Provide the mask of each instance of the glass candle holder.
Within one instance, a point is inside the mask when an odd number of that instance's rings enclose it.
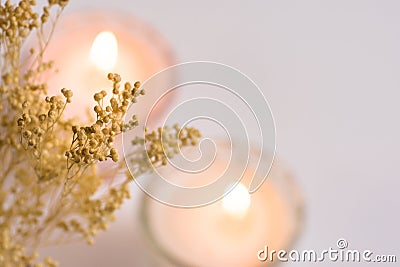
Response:
[[[94,94],[103,90],[108,93],[103,102],[106,106],[112,95],[113,83],[107,79],[108,73],[117,73],[122,76],[122,88],[125,82],[130,82],[132,86],[137,81],[143,82],[158,72],[174,64],[174,58],[172,49],[161,34],[149,24],[130,14],[100,9],[101,10],[83,10],[61,16],[57,22],[51,39],[46,48],[44,56],[45,61],[54,60],[54,73],[47,72],[44,78],[48,81],[49,95],[59,95],[62,87],[73,91],[72,103],[67,105],[64,114],[64,118],[74,118],[78,117],[81,123],[92,123],[94,114],[93,109],[97,104],[93,98]],[[142,126],[149,112],[155,103],[152,101],[162,93],[154,89],[147,88],[145,96],[141,96],[135,106],[135,114]],[[154,109],[157,114],[162,114],[165,108],[170,105],[174,95],[170,94],[157,104]],[[121,156],[123,154],[121,136],[117,136],[114,143]],[[100,166],[100,170],[105,173],[112,166],[112,162],[103,162]],[[164,80],[160,81],[167,84],[175,77],[164,75]],[[138,127],[133,130],[136,135],[142,134],[142,127]],[[160,116],[153,116],[155,125]],[[119,175],[115,180],[119,180],[124,175]]]
[[[143,196],[139,209],[140,229],[147,249],[149,266],[176,266],[217,267],[222,266],[239,267],[268,266],[274,262],[260,260],[258,255],[269,252],[259,252],[266,249],[278,251],[289,248],[297,236],[302,225],[303,203],[301,194],[290,172],[279,160],[275,160],[268,177],[259,189],[251,195],[247,193],[245,185],[249,184],[256,167],[254,163],[250,162],[239,184],[230,192],[221,199],[209,205],[196,208],[179,208],[163,204],[147,195]],[[225,169],[219,159],[212,163],[218,166],[212,171]],[[176,181],[180,180],[178,171],[174,172],[169,170],[168,172]],[[222,146],[222,150],[217,151],[223,155],[228,155],[230,149],[226,146]],[[148,186],[156,186],[160,184],[150,180]],[[210,173],[205,176],[205,180],[210,180]],[[241,159],[231,159],[234,167],[236,161]],[[201,179],[202,174],[196,174],[197,178]],[[190,181],[185,181],[185,186],[189,186]],[[192,181],[198,187],[199,181]]]
[[[172,50],[165,38],[149,24],[139,19],[133,15],[122,12],[112,12],[108,10],[84,10],[64,15],[60,17],[50,42],[48,44],[44,56],[45,60],[54,60],[56,73],[46,73],[50,94],[57,94],[64,87],[72,90],[74,94],[71,105],[67,108],[66,114],[72,117],[78,115],[82,120],[86,112],[85,108],[92,110],[96,103],[93,99],[93,94],[102,90],[108,91],[108,98],[111,94],[112,84],[107,78],[107,74],[111,72],[120,74],[123,82],[129,82],[144,81],[156,73],[174,64],[174,58]],[[154,105],[144,97],[136,104],[139,121],[143,123],[147,115],[147,111]],[[147,90],[147,98],[151,99],[160,94],[157,90]],[[162,109],[161,103],[157,108]],[[167,77],[168,80],[174,77]]]

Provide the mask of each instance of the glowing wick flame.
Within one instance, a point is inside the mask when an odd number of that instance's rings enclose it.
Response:
[[[116,37],[112,32],[108,31],[102,31],[95,38],[90,51],[90,59],[93,64],[101,70],[108,72],[112,71],[115,66],[117,62],[118,54],[118,45]]]
[[[250,194],[249,194],[248,190],[243,184],[239,183],[235,187],[232,191],[227,194],[222,200],[222,207],[224,212],[230,215],[241,218],[245,216],[250,206],[251,200]]]

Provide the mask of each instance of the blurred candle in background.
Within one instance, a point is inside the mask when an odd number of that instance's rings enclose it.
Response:
[[[148,245],[150,266],[180,266],[213,267],[227,266],[234,267],[245,267],[262,266],[266,264],[258,259],[257,253],[266,246],[277,251],[288,248],[296,237],[302,222],[302,197],[291,175],[281,163],[275,162],[268,178],[256,193],[249,194],[248,187],[252,179],[256,167],[251,162],[237,186],[227,188],[228,193],[220,200],[210,205],[196,208],[177,208],[163,204],[147,196],[143,197],[140,209],[141,231]],[[227,164],[224,160],[229,151],[223,149],[217,151],[223,156],[216,159],[211,167],[204,172],[191,175],[177,171],[172,171],[168,168],[159,172],[167,175],[163,177],[173,183],[188,186],[200,186],[200,181],[206,184],[218,177],[221,171],[225,171]],[[235,159],[232,160],[235,167]],[[242,173],[239,169],[237,173]]]
[[[78,115],[84,120],[86,116],[86,110],[94,108],[93,94],[101,90],[106,90],[110,96],[112,84],[106,77],[109,72],[117,73],[121,75],[123,82],[133,82],[138,81],[142,82],[154,74],[173,64],[172,52],[166,41],[153,29],[147,24],[131,16],[126,16],[103,11],[89,11],[70,14],[61,17],[45,55],[45,60],[54,60],[57,73],[48,75],[49,87],[49,94],[55,94],[63,87],[73,90],[74,94],[71,105],[65,110],[68,117]],[[143,123],[147,114],[139,112],[149,110],[154,103],[146,102],[146,96],[136,103],[139,121]],[[147,94],[160,94],[160,92],[150,90],[146,90]]]

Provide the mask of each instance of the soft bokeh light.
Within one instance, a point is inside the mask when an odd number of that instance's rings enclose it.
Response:
[[[98,34],[94,40],[93,44],[90,51],[90,58],[91,62],[101,70],[108,72],[112,71],[115,66],[117,62],[118,54],[118,44],[116,36],[112,32],[108,31],[103,31]]]
[[[224,212],[230,215],[241,218],[245,216],[249,208],[251,202],[251,198],[247,188],[242,184],[240,183],[236,185],[234,189],[225,196],[222,201],[222,207]]]

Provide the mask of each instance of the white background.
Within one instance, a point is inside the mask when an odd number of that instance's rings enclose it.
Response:
[[[294,246],[299,249],[313,249],[320,250],[334,247],[338,238],[346,238],[353,249],[369,249],[382,254],[396,254],[399,260],[400,217],[399,213],[400,161],[400,104],[400,2],[394,0],[268,1],[201,1],[153,0],[141,1],[71,1],[67,12],[89,8],[121,9],[146,21],[157,29],[170,43],[176,54],[177,62],[197,60],[210,60],[230,65],[249,75],[261,88],[269,102],[275,117],[277,130],[277,154],[292,168],[305,197],[306,205],[305,223],[299,240]],[[64,266],[146,266],[140,242],[132,225],[135,218],[133,211],[136,200],[135,197],[120,214],[121,220],[114,224],[108,233],[101,235],[94,247],[73,245],[60,249],[51,249]],[[307,262],[292,266],[310,266]],[[354,263],[345,266],[362,266]],[[137,189],[133,194],[141,194]]]

